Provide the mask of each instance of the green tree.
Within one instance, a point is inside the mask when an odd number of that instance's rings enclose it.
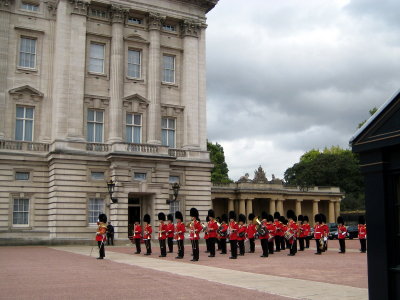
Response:
[[[214,166],[211,172],[211,182],[214,183],[230,183],[234,182],[228,177],[228,172],[229,170],[227,165],[225,161],[225,157],[223,148],[220,144],[216,143],[214,144],[210,142],[207,142],[207,149],[210,153],[210,159]]]
[[[370,116],[374,115],[378,109],[378,108],[375,107],[369,110]],[[362,121],[362,122],[358,124],[358,128],[361,128],[367,120],[366,120]]]
[[[339,147],[326,148],[322,151],[313,149],[303,155],[298,163],[287,169],[284,176],[287,183],[299,186],[304,189],[314,186],[339,186],[345,194],[345,198],[342,202],[342,209],[349,210],[360,209],[364,209],[364,192],[363,179],[360,170],[358,156],[350,151]]]

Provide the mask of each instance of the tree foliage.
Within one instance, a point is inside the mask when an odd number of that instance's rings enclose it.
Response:
[[[211,172],[211,182],[214,183],[230,183],[234,182],[228,177],[228,172],[229,170],[227,165],[225,161],[225,157],[223,148],[220,144],[216,143],[214,144],[210,142],[207,142],[207,149],[210,153],[210,159],[214,166]]]
[[[326,148],[322,151],[317,149],[313,149],[307,152],[301,157],[299,162],[286,170],[284,176],[287,183],[299,186],[304,189],[314,186],[339,186],[345,194],[345,198],[342,202],[342,209],[364,209],[364,192],[363,179],[360,170],[358,156],[350,151],[339,147],[332,147]]]
[[[373,108],[369,110],[370,116],[374,115],[378,109],[379,108],[374,107]],[[358,124],[358,128],[361,128],[367,120],[366,120],[362,121],[362,122]]]

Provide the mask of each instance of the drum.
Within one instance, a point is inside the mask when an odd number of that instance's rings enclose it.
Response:
[[[288,240],[292,239],[294,235],[294,234],[289,231],[286,231],[284,235],[285,239]]]

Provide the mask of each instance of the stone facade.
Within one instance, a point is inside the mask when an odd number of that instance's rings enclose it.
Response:
[[[136,217],[149,213],[155,226],[158,212],[180,209],[188,218],[190,207],[197,206],[203,219],[211,205],[210,160],[206,147],[205,14],[217,4],[218,0],[143,0],[133,1],[29,0],[0,0],[0,240],[6,243],[13,241],[30,242],[35,241],[56,242],[92,240],[96,224],[90,215],[104,210],[116,229],[116,239],[126,240],[129,224]],[[177,203],[166,203],[172,196],[172,181],[181,183]],[[106,182],[111,179],[117,182],[113,197],[118,198],[118,203],[111,203]]]

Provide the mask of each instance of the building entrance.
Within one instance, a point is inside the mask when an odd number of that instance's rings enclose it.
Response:
[[[139,198],[128,198],[128,236],[132,236],[133,234],[133,226],[135,221],[139,221],[140,224],[142,218],[141,213],[141,199]]]

